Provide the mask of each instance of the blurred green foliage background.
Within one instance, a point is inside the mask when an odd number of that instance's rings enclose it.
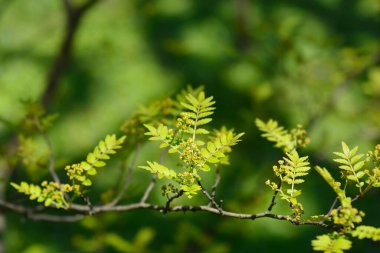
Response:
[[[225,125],[247,133],[232,154],[231,166],[223,168],[221,185],[217,194],[224,202],[225,209],[249,213],[264,211],[269,204],[272,192],[264,183],[267,178],[271,178],[271,167],[281,157],[279,152],[261,137],[254,125],[254,118],[273,118],[289,128],[302,123],[308,130],[313,141],[307,151],[313,162],[334,168],[331,163],[332,151],[340,150],[340,141],[344,140],[352,146],[358,145],[363,153],[380,141],[380,6],[379,0],[332,0],[294,1],[233,0],[229,1],[151,0],[101,0],[84,14],[75,36],[70,59],[60,79],[56,94],[47,111],[60,115],[49,132],[59,166],[80,160],[107,133],[118,132],[122,124],[140,104],[145,104],[175,93],[188,84],[195,86],[204,85],[207,95],[213,95],[218,103],[213,126]],[[87,218],[77,223],[69,224],[32,221],[15,214],[6,213],[7,224],[3,239],[7,253],[97,252],[203,252],[211,253],[234,252],[311,252],[310,240],[325,230],[320,228],[290,225],[285,222],[263,219],[255,221],[235,220],[205,213],[181,213],[165,215],[150,211],[137,211],[130,213],[109,213]],[[65,12],[62,2],[57,0],[0,0],[0,146],[14,134],[14,128],[27,113],[22,100],[40,100],[47,84],[47,78],[65,31]],[[305,186],[303,199],[306,216],[326,212],[334,199],[333,193],[316,173],[312,172]],[[367,214],[364,223],[379,227],[380,193],[376,191],[357,203]],[[113,188],[119,175],[116,163],[101,171],[94,184],[94,198]],[[139,198],[149,182],[150,175],[138,170],[123,202],[127,203]],[[13,170],[10,180],[41,180],[48,177],[47,170],[32,170],[18,167]],[[145,144],[138,160],[139,166],[147,160],[157,159],[159,152],[155,145]],[[355,241],[352,252],[379,252],[379,244],[366,241]],[[151,202],[165,203],[157,187]],[[21,197],[8,187],[5,198],[13,200]],[[278,213],[288,213],[286,206],[279,205],[273,210]],[[74,0],[72,4],[81,5],[85,0]],[[3,156],[0,160],[0,168],[5,164]]]

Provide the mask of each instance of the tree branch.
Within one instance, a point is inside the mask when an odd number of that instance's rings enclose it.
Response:
[[[152,177],[150,184],[149,184],[144,193],[143,196],[140,201],[141,203],[145,203],[154,187],[156,183],[157,177],[157,176],[155,173]],[[163,149],[160,155],[159,163],[163,163],[167,150],[167,148],[166,148],[164,149]]]
[[[66,14],[69,15],[73,15],[74,11],[75,11],[74,8],[73,4],[72,4],[71,0],[62,0],[63,4],[65,8]]]
[[[340,197],[336,197],[327,214],[326,213],[326,217],[327,217],[331,216],[331,212],[332,212],[339,198]]]
[[[141,144],[139,143],[137,143],[135,152],[134,153],[127,167],[129,169],[129,173],[126,176],[124,180],[124,182],[121,189],[117,195],[108,205],[114,206],[115,205],[121,200],[125,193],[128,187],[133,176],[133,171],[136,163],[137,157],[141,149]]]
[[[207,197],[210,202],[214,205],[221,215],[223,212],[223,211],[220,206],[216,203],[215,199],[205,190],[200,181],[198,181],[198,184],[201,188],[202,193]]]
[[[141,203],[145,203],[154,187],[156,183],[157,176],[155,175],[153,175],[150,183],[146,189],[143,195],[143,196],[140,201]]]
[[[101,0],[89,0],[84,3],[78,8],[78,11],[80,14],[81,15],[89,9],[98,2]]]
[[[331,215],[331,213],[335,206],[339,198],[337,196],[333,203],[329,210],[329,211],[326,215],[326,217],[330,217]],[[360,194],[359,194],[357,195],[353,198],[351,199],[351,203],[355,202],[356,201],[363,196]],[[338,211],[342,209],[342,205],[341,205],[337,207],[336,210]]]
[[[261,218],[267,218],[287,221],[295,225],[312,225],[326,228],[327,229],[335,231],[339,231],[339,228],[321,221],[314,221],[298,220],[287,215],[283,215],[264,212],[253,214],[239,213],[221,210],[221,212],[217,208],[206,206],[180,206],[168,207],[168,203],[166,206],[162,206],[138,202],[140,203],[135,203],[126,205],[112,206],[94,206],[92,209],[93,214],[97,214],[107,212],[128,212],[141,209],[145,209],[158,211],[162,213],[179,212],[185,212],[189,211],[194,212],[206,212],[232,218],[255,220]],[[74,222],[79,220],[89,213],[90,207],[83,205],[74,205],[69,208],[70,211],[77,211],[77,214],[69,216],[60,216],[48,214],[42,214],[34,213],[34,209],[30,209],[17,205],[5,202],[0,200],[0,208],[9,210],[18,213],[27,215],[27,217],[36,220],[42,220],[58,222]],[[175,195],[171,198],[174,199]]]
[[[49,164],[48,169],[54,181],[59,185],[61,184],[60,179],[57,174],[55,170],[55,156],[53,150],[52,144],[49,137],[47,133],[42,127],[40,123],[39,118],[35,118],[34,122],[44,141],[48,149],[49,153]]]
[[[216,168],[216,174],[215,172],[216,178],[215,176],[215,181],[212,187],[211,197],[214,199],[215,199],[216,191],[217,188],[220,182],[221,178],[220,171],[219,167]]]
[[[162,212],[166,214],[170,208],[170,204],[173,200],[178,198],[182,196],[184,192],[185,191],[181,190],[179,192],[168,199],[166,203],[164,211],[163,209]]]
[[[279,191],[277,190],[275,190],[271,200],[271,202],[268,208],[267,209],[268,212],[271,212],[273,208],[276,204],[276,202],[275,201]],[[282,188],[281,187],[282,181],[281,181],[276,185],[278,185],[278,189]]]
[[[44,93],[42,96],[42,103],[46,109],[48,104],[52,101],[53,97],[56,92],[58,85],[60,79],[62,75],[68,64],[72,49],[75,35],[79,27],[81,21],[85,13],[95,4],[100,0],[87,0],[85,3],[78,7],[76,7],[72,4],[71,0],[62,0],[64,7],[66,15],[66,23],[65,34],[63,38],[58,52],[54,60],[51,68],[47,77],[47,85]]]
[[[38,214],[30,213],[32,214],[28,214],[27,217],[33,220],[47,221],[54,222],[76,222],[84,218],[85,216],[81,214],[69,215],[63,215],[65,216],[60,215],[42,214]]]

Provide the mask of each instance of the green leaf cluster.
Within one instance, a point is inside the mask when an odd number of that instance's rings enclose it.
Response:
[[[339,168],[341,172],[343,178],[349,182],[353,182],[359,190],[359,194],[363,195],[367,192],[373,187],[380,187],[380,167],[379,163],[380,159],[380,145],[376,145],[374,151],[368,151],[366,160],[364,158],[364,154],[356,154],[358,149],[357,146],[352,149],[344,142],[342,142],[342,148],[343,152],[335,152],[333,153],[339,157],[333,160],[339,164],[340,164]],[[364,185],[366,187],[363,189]]]
[[[138,108],[129,119],[125,121],[121,129],[125,134],[130,135],[129,142],[141,142],[144,140],[143,137],[146,130],[145,125],[151,125],[156,127],[162,124],[168,126],[174,126],[179,123],[177,122],[182,120],[180,114],[187,110],[182,104],[188,104],[189,102],[186,97],[190,95],[197,98],[204,89],[204,87],[200,86],[195,89],[188,85],[187,88],[182,90],[176,94],[174,98],[169,96],[157,101],[155,101],[147,105],[140,105]]]
[[[351,241],[347,240],[344,236],[341,236],[337,234],[331,234],[327,235],[323,235],[317,236],[317,238],[316,239],[312,241],[312,244],[313,250],[318,251],[322,251],[325,253],[343,253],[345,249],[346,250],[350,249],[352,244]]]
[[[210,117],[215,109],[216,108],[211,106],[215,104],[212,96],[206,97],[204,92],[202,90],[197,97],[193,96],[192,94],[188,94],[185,98],[186,98],[187,102],[181,102],[182,106],[190,111],[183,113],[185,115],[187,121],[186,124],[190,123],[191,127],[185,130],[193,136],[193,141],[195,141],[195,134],[208,134],[209,132],[205,129],[199,127],[209,123],[213,120]]]
[[[378,159],[380,147],[378,144],[373,151],[368,152],[367,159],[364,159],[364,154],[357,154],[358,147],[350,148],[345,142],[341,142],[342,152],[333,152],[338,158],[332,159],[338,163],[340,172],[345,183],[344,187],[341,186],[342,184],[334,179],[327,169],[316,166],[316,170],[332,188],[336,194],[340,203],[339,207],[332,208],[329,214],[325,216],[326,220],[330,221],[335,225],[340,227],[340,235],[349,234],[360,239],[367,238],[375,240],[378,240],[379,230],[376,228],[368,226],[356,226],[360,224],[365,213],[352,206],[353,201],[351,197],[348,197],[347,191],[350,181],[354,184],[355,188],[359,190],[359,194],[355,198],[362,197],[373,187],[379,187],[379,176]]]
[[[17,160],[25,167],[28,174],[32,175],[42,168],[46,168],[48,161],[48,153],[46,150],[37,148],[34,138],[30,136],[26,136],[22,134],[19,134],[18,139],[19,144],[17,150]]]
[[[231,147],[237,144],[240,140],[244,133],[235,134],[233,129],[229,130],[221,128],[223,129],[220,131],[215,131],[216,136],[211,138],[211,140],[207,142],[207,144],[205,147],[201,148],[202,162],[198,165],[202,170],[207,171],[209,170],[207,163],[216,164],[229,164],[228,159],[227,153],[231,152]]]
[[[185,194],[188,198],[192,198],[195,195],[202,189],[201,186],[194,184],[193,184],[189,186],[187,185],[182,185],[181,187],[181,191],[182,189],[185,193]]]
[[[355,196],[355,200],[365,195],[371,188],[380,186],[380,145],[377,145],[373,151],[368,152],[366,157],[362,154],[358,153],[358,147],[350,148],[345,142],[341,142],[342,152],[334,152],[336,157],[332,160],[339,164],[338,167],[342,177],[344,185],[333,177],[327,169],[319,166],[315,166],[316,171],[321,175],[326,182],[334,191],[339,201],[335,201],[326,215],[316,215],[308,220],[326,223],[336,228],[338,232],[318,236],[312,243],[313,249],[317,251],[330,252],[342,252],[351,248],[351,242],[348,237],[369,238],[375,240],[379,240],[379,229],[368,226],[357,226],[361,223],[365,213],[355,208],[352,204],[354,200],[347,192],[349,186],[353,183],[356,189],[358,189],[358,195]],[[300,220],[303,213],[303,205],[296,199],[302,193],[298,186],[304,182],[304,177],[310,172],[310,164],[307,156],[300,156],[297,149],[306,146],[309,140],[304,129],[300,126],[289,131],[273,120],[266,122],[256,118],[256,125],[263,132],[262,136],[270,141],[275,143],[275,147],[281,148],[286,155],[282,160],[279,160],[277,165],[273,166],[273,170],[275,174],[279,179],[279,184],[267,179],[266,184],[272,188],[275,192],[272,204],[277,193],[278,193],[282,199],[288,202],[293,212],[292,217]]]
[[[121,128],[121,131],[130,137],[128,139],[130,143],[139,142],[143,142],[144,138],[145,129],[144,124],[151,124],[155,125],[164,124],[169,124],[175,120],[171,119],[175,117],[177,111],[175,108],[174,101],[171,97],[167,97],[161,100],[155,101],[148,105],[140,105],[136,112],[127,120],[124,123]]]
[[[278,165],[272,166],[276,176],[280,179],[281,185],[279,186],[275,183],[267,180],[266,184],[270,186],[274,190],[279,192],[282,199],[286,200],[290,205],[293,211],[293,216],[300,219],[300,216],[303,212],[303,208],[302,204],[297,201],[297,197],[301,195],[302,191],[300,189],[296,189],[296,185],[302,184],[305,181],[302,177],[306,176],[309,172],[310,168],[310,164],[307,156],[301,158],[295,149],[292,153],[286,153],[287,157],[284,158],[278,162]]]
[[[160,179],[164,178],[171,179],[176,178],[176,172],[168,168],[163,165],[156,162],[151,162],[147,161],[148,165],[149,166],[138,166],[141,168],[149,171],[153,174],[157,174],[158,178]]]
[[[115,135],[107,135],[105,140],[100,141],[93,151],[88,154],[86,160],[80,163],[69,165],[65,167],[66,173],[72,184],[58,184],[58,182],[49,182],[45,181],[38,185],[30,184],[26,182],[21,182],[20,185],[12,182],[11,185],[22,194],[29,195],[31,200],[37,200],[37,202],[43,202],[47,206],[53,205],[57,208],[69,208],[69,203],[65,197],[65,193],[73,192],[77,195],[82,195],[85,193],[82,187],[87,187],[92,185],[92,181],[88,177],[98,174],[96,169],[107,165],[104,161],[110,159],[110,155],[115,154],[117,149],[120,149],[126,137],[124,136],[118,139],[117,139]]]
[[[268,140],[275,143],[275,147],[283,149],[284,152],[290,152],[297,149],[302,147],[306,147],[310,142],[310,138],[307,137],[307,133],[305,129],[300,125],[293,129],[289,131],[284,128],[284,127],[279,125],[277,121],[270,119],[266,122],[262,121],[263,120],[256,118],[255,123],[259,130],[263,132],[262,136]]]
[[[303,206],[297,199],[302,193],[302,191],[297,185],[301,184],[305,181],[304,178],[309,172],[311,168],[308,160],[308,156],[300,156],[297,150],[307,146],[310,140],[305,129],[300,125],[288,131],[284,127],[279,125],[277,121],[270,119],[266,122],[265,122],[258,118],[254,121],[259,130],[263,132],[262,136],[268,140],[275,143],[275,147],[280,148],[286,156],[282,159],[278,161],[278,165],[273,165],[273,171],[279,180],[279,184],[268,179],[265,183],[276,192],[279,193],[282,199],[289,203],[293,213],[291,215],[299,220],[304,211]]]
[[[22,182],[18,184],[12,182],[11,185],[19,192],[29,196],[29,200],[35,200],[38,202],[43,202],[45,206],[53,206],[57,208],[66,208],[70,207],[64,197],[64,193],[71,192],[73,188],[67,184],[59,185],[55,182],[49,182],[45,181],[41,183],[41,186],[27,183],[28,182]]]
[[[362,217],[364,217],[364,212],[360,211],[352,206],[350,197],[345,197],[341,202],[341,208],[339,209],[333,209],[331,212],[332,221],[336,224],[341,226],[344,231],[350,231],[355,228],[355,223],[361,223],[362,221]]]
[[[364,172],[367,176],[367,177],[366,181],[367,185],[366,189],[363,191],[367,191],[372,187],[380,187],[380,144],[377,144],[374,149],[375,150],[367,152],[367,157],[366,161],[367,163],[372,165],[372,168],[364,170]]]
[[[376,228],[371,226],[360,225],[362,226],[358,226],[354,231],[352,231],[351,235],[360,239],[364,239],[364,238],[373,240],[374,241],[380,241],[380,228]]]
[[[341,171],[343,177],[352,182],[354,182],[356,187],[359,188],[360,192],[362,191],[362,187],[365,183],[361,180],[365,174],[362,169],[365,164],[365,160],[362,159],[365,154],[356,154],[358,150],[358,145],[351,150],[346,143],[344,142],[341,143],[343,152],[334,152],[334,154],[340,158],[332,159],[339,164],[340,164],[339,168]]]
[[[110,155],[115,154],[117,149],[121,149],[122,145],[126,138],[126,135],[118,139],[117,140],[116,135],[106,135],[105,140],[101,140],[98,145],[94,148],[93,152],[88,153],[86,160],[80,163],[66,166],[65,169],[68,176],[77,193],[80,193],[81,186],[91,186],[92,182],[89,177],[97,174],[97,168],[103,167],[106,165],[105,160],[110,159]]]
[[[165,185],[164,189],[171,189],[171,192],[177,192],[181,190],[190,198],[197,194],[201,190],[200,183],[201,177],[199,173],[202,171],[206,172],[211,170],[210,166],[215,165],[228,164],[228,157],[227,153],[231,152],[231,147],[237,144],[244,133],[235,134],[234,130],[223,129],[210,131],[206,129],[206,125],[212,121],[211,115],[213,114],[215,107],[212,107],[215,103],[212,96],[206,97],[205,93],[201,90],[193,90],[193,92],[183,93],[179,96],[179,101],[174,102],[181,109],[178,113],[176,124],[173,128],[169,125],[161,124],[157,126],[153,124],[145,124],[147,131],[145,135],[149,136],[149,140],[161,142],[160,148],[166,148],[169,153],[176,153],[181,162],[179,163],[177,171],[170,169],[163,165],[156,162],[148,162],[148,166],[140,166],[140,168],[147,170],[161,178],[166,178],[174,181],[178,184],[178,188],[174,189]]]
[[[26,107],[26,114],[20,124],[20,129],[21,127],[22,132],[28,135],[31,135],[37,132],[45,132],[53,125],[54,121],[58,118],[58,114],[48,114],[43,106],[40,102],[30,101],[22,101],[24,106]]]

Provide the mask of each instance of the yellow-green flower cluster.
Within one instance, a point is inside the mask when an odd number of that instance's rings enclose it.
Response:
[[[180,154],[180,158],[186,165],[192,167],[190,168],[194,168],[197,164],[201,164],[203,160],[202,161],[203,158],[199,149],[197,145],[193,142],[192,138],[188,138],[186,142],[182,142],[179,146],[184,149],[182,151]]]
[[[179,118],[177,118],[177,122],[176,127],[184,131],[189,130],[195,124],[193,120],[190,117],[190,113],[186,112],[182,112],[184,113],[181,113],[181,117]]]
[[[365,213],[351,206],[351,198],[347,198],[343,200],[342,204],[342,208],[338,209],[334,209],[331,213],[333,221],[336,224],[341,225],[346,229],[350,230],[354,228],[355,227],[354,223],[361,223],[362,221],[362,217],[364,217]]]
[[[301,147],[302,148],[306,147],[310,142],[311,141],[309,137],[307,135],[307,131],[304,129],[302,125],[297,125],[297,127],[292,129],[291,132],[292,138],[295,142],[297,148]]]

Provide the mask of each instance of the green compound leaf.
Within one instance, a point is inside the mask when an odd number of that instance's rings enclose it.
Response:
[[[373,240],[374,241],[380,241],[380,228],[374,228],[376,227],[361,225],[363,226],[359,226],[353,231],[352,231],[351,235],[360,239],[364,239],[364,238]]]
[[[215,164],[218,163],[222,164],[226,164],[225,159],[226,153],[230,152],[232,146],[236,145],[241,140],[240,138],[245,134],[243,133],[235,134],[233,130],[225,130],[227,131],[220,132],[219,136],[212,139],[212,141],[208,142],[206,148],[201,148],[201,154],[204,161],[198,165],[202,168],[206,163],[211,163]]]
[[[180,152],[178,148],[178,146],[172,145],[172,140],[170,136],[169,135],[172,130],[173,129],[169,129],[166,125],[160,124],[157,128],[149,124],[144,124],[145,128],[147,128],[149,132],[145,132],[145,135],[150,136],[148,140],[154,141],[158,141],[163,142],[160,144],[160,148],[164,148],[169,147],[168,153],[175,153]]]
[[[181,188],[189,198],[195,195],[201,189],[196,183],[201,180],[200,172],[207,172],[211,170],[211,164],[229,164],[227,153],[231,152],[231,147],[237,144],[244,133],[235,134],[233,130],[228,130],[224,128],[214,131],[211,135],[206,125],[213,121],[211,117],[215,109],[214,105],[213,96],[207,97],[201,89],[193,92],[186,92],[179,95],[174,103],[178,110],[174,128],[170,128],[172,121],[160,121],[170,123],[167,125],[161,123],[157,127],[157,122],[152,122],[144,125],[147,130],[145,134],[152,141],[160,141],[160,148],[167,148],[168,153],[177,153],[180,161],[177,163],[178,173],[156,162],[147,162],[147,165],[138,167],[147,170],[161,178],[171,179],[178,184],[178,187],[171,185],[171,192],[177,192]],[[200,139],[198,135],[208,135],[208,142],[206,138]],[[163,192],[168,192],[168,188],[164,187]]]
[[[334,152],[334,154],[340,158],[332,159],[339,164],[339,169],[342,170],[342,175],[348,180],[355,183],[355,185],[362,193],[362,187],[364,184],[364,182],[360,180],[365,174],[362,170],[365,164],[365,160],[362,159],[364,154],[356,154],[358,150],[357,146],[352,149],[350,149],[348,145],[344,142],[341,143],[343,152]]]
[[[202,189],[199,185],[195,184],[194,184],[190,186],[185,185],[181,186],[181,190],[183,190],[186,196],[190,199],[195,195]]]
[[[149,166],[140,166],[138,167],[149,171],[153,174],[157,174],[158,178],[160,179],[164,178],[164,177],[168,179],[172,179],[176,177],[176,172],[156,162],[151,162],[147,161],[148,165]]]
[[[92,185],[92,183],[88,176],[92,176],[97,174],[97,168],[106,166],[106,162],[102,160],[110,160],[110,155],[115,154],[117,149],[122,148],[122,144],[124,143],[126,136],[123,136],[117,140],[116,135],[107,135],[104,140],[101,140],[91,153],[87,154],[86,160],[79,163],[70,165],[65,168],[67,176],[68,176],[74,186],[76,185],[80,186],[84,186],[87,187]]]
[[[310,140],[306,135],[306,130],[304,130],[300,124],[297,128],[294,128],[290,131],[286,130],[284,127],[279,125],[277,121],[270,119],[266,122],[263,121],[257,118],[255,121],[255,123],[259,130],[263,132],[261,136],[265,138],[270,141],[275,143],[275,147],[283,149],[284,152],[291,152],[296,149],[300,147],[306,147]]]
[[[84,180],[82,184],[85,186],[91,186],[92,185],[92,181],[89,179],[85,179],[87,180]]]
[[[273,170],[276,176],[280,179],[282,183],[280,186],[272,181],[267,179],[266,184],[274,190],[278,192],[281,198],[289,203],[291,208],[293,212],[292,217],[299,219],[304,212],[302,204],[297,199],[302,193],[301,189],[296,189],[296,186],[303,183],[305,181],[302,177],[308,175],[310,168],[310,164],[307,156],[300,157],[297,151],[293,150],[294,151],[286,153],[287,157],[283,157],[283,160],[279,160],[277,165],[273,166]]]
[[[317,238],[312,241],[312,244],[313,250],[318,251],[322,251],[325,253],[344,253],[344,250],[349,250],[351,247],[352,242],[346,239],[342,236],[322,235],[318,236],[317,237]]]
[[[206,97],[204,91],[200,91],[197,97],[196,97],[191,94],[189,94],[185,97],[187,101],[186,103],[182,102],[181,104],[187,109],[191,111],[186,114],[192,122],[192,127],[188,131],[189,133],[194,135],[197,134],[209,134],[209,131],[203,128],[197,128],[200,126],[205,125],[212,121],[212,118],[205,118],[208,116],[212,115],[215,108],[211,106],[215,104],[212,96]]]
[[[68,208],[69,206],[64,197],[64,192],[70,192],[72,189],[72,187],[66,184],[61,184],[60,188],[56,182],[48,182],[44,181],[39,185],[29,184],[25,182],[21,182],[20,185],[14,183],[10,183],[17,191],[24,194],[28,196],[30,200],[35,200],[38,202],[44,202],[44,206],[53,206],[57,208]]]

